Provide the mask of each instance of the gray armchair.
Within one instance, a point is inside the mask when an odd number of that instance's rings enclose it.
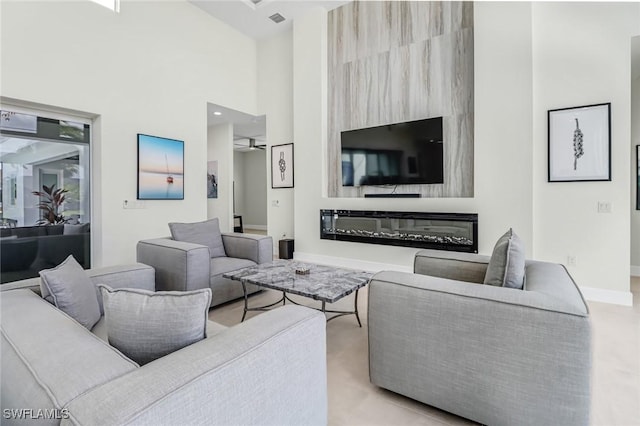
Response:
[[[527,260],[525,270],[525,286],[523,290],[476,284],[483,282],[489,257],[479,255],[423,250],[416,255],[413,274],[387,271],[376,274],[370,282],[368,315],[370,380],[374,384],[411,398],[484,424],[499,425],[588,425],[590,405],[591,331],[588,308],[573,280],[562,265]]]
[[[137,248],[137,261],[152,266],[156,271],[156,289],[166,291],[185,291],[210,287],[212,291],[212,307],[243,296],[243,291],[240,283],[221,277],[224,273],[273,260],[273,244],[272,237],[237,233],[223,233],[222,238],[225,251],[227,256],[210,258],[209,248],[203,245],[172,240],[170,237],[138,241]],[[253,293],[259,290],[257,286],[248,285],[248,293]]]

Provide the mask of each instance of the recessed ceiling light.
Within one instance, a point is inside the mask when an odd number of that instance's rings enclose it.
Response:
[[[216,111],[212,113],[217,116],[219,116],[223,114],[219,111]]]

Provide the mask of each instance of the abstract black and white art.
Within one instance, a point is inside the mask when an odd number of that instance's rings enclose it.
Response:
[[[218,198],[218,176],[219,178],[218,169],[218,161],[209,161],[207,164],[207,198]]]
[[[548,182],[599,181],[611,181],[611,150],[610,129],[611,103],[600,104],[551,110],[548,111]]]
[[[282,145],[276,145],[271,147],[272,184],[272,188],[294,188],[293,149],[293,144],[284,144]]]

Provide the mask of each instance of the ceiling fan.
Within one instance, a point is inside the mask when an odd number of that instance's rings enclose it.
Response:
[[[256,139],[252,137],[251,137],[238,136],[234,138],[234,142],[244,140],[248,140],[249,144],[247,145],[243,143],[234,143],[234,146],[242,148],[248,148],[249,150],[253,150],[257,149],[264,150],[266,149],[266,145],[257,145],[256,143]]]

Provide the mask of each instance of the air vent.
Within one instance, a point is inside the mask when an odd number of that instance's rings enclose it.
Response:
[[[280,23],[284,21],[285,19],[281,14],[277,13],[276,13],[268,17],[275,23]]]

